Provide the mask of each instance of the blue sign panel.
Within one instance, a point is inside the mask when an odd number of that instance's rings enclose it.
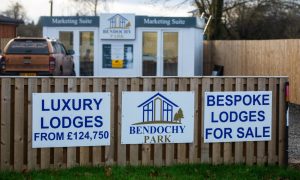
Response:
[[[42,26],[51,27],[99,27],[99,17],[97,16],[53,16],[51,17],[41,17],[40,21],[41,21]]]
[[[187,28],[192,27],[196,27],[196,18],[194,17],[158,17],[140,16],[136,16],[136,27],[170,27],[168,28],[177,27]]]

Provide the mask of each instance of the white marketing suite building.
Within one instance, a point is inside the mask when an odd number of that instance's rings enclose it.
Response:
[[[203,32],[204,20],[194,17],[160,17],[136,16],[133,14],[101,14],[100,17],[96,16],[62,16],[42,17],[41,20],[43,27],[43,36],[59,39],[67,49],[73,49],[75,53],[74,57],[76,74],[83,76],[115,76],[119,77],[126,76],[193,76],[202,75],[203,71]]]

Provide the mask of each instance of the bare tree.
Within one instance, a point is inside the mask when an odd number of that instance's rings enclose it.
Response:
[[[18,2],[12,2],[5,11],[2,12],[4,15],[14,19],[26,21],[24,20],[27,20],[26,12],[23,6],[23,5]]]
[[[90,11],[94,13],[91,15],[97,16],[98,14],[98,9],[102,6],[103,6],[105,10],[106,9],[108,8],[108,3],[114,1],[112,0],[72,0],[75,2],[80,4],[84,6],[85,12],[81,10],[80,14],[88,14],[90,13],[85,11]]]
[[[279,34],[284,34],[283,29],[284,27],[293,33],[297,33],[298,28],[287,28],[291,26],[285,26],[287,21],[288,22],[293,19],[299,19],[300,0],[148,0],[152,3],[163,3],[170,8],[175,7],[181,7],[187,3],[195,6],[198,10],[200,14],[204,13],[204,16],[208,17],[211,16],[212,20],[208,26],[206,34],[207,39],[239,39],[237,38],[246,39],[256,34],[261,38],[265,37],[269,38],[272,37],[273,31]],[[270,28],[269,24],[273,26],[276,24],[280,28]],[[291,17],[291,13],[293,13],[293,18]],[[268,24],[268,26],[264,26],[264,24]]]

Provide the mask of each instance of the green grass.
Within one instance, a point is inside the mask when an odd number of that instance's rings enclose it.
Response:
[[[272,166],[251,166],[253,167],[242,165],[220,165],[216,166],[210,165],[174,165],[176,166],[164,167],[133,167],[129,166],[125,167],[116,166],[110,167],[75,167],[70,169],[60,170],[44,170],[21,173],[5,171],[0,171],[0,179],[40,179],[44,180],[51,179],[55,180],[58,179],[138,179],[136,180],[145,179],[229,179],[227,180],[237,179],[300,179],[300,170],[291,168]]]

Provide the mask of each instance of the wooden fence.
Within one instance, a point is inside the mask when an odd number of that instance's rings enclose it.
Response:
[[[229,164],[236,163],[257,164],[276,164],[283,165],[285,161],[285,129],[286,121],[284,88],[287,78],[283,77],[202,77],[183,78],[179,77],[157,78],[88,78],[73,78],[63,77],[59,78],[39,77],[0,77],[0,94],[1,126],[0,130],[1,140],[0,153],[1,170],[8,169],[20,171],[35,169],[56,168],[72,167],[78,165],[154,165],[158,166],[182,163],[196,163]],[[111,92],[111,133],[110,146],[94,147],[43,148],[32,149],[32,96],[33,92]],[[184,144],[121,145],[121,97],[122,91],[195,91],[194,132],[194,143]],[[203,95],[205,91],[257,91],[259,90],[268,90],[273,92],[272,103],[272,140],[267,142],[212,143],[203,143]]]
[[[11,39],[12,38],[0,38],[0,48],[2,51],[3,53],[4,48],[6,45]]]
[[[211,75],[211,72],[213,65],[224,65],[224,75],[227,76],[288,76],[290,84],[290,101],[296,104],[300,104],[300,39],[295,40],[255,40],[223,41],[205,41],[204,46],[204,71],[205,75]]]

